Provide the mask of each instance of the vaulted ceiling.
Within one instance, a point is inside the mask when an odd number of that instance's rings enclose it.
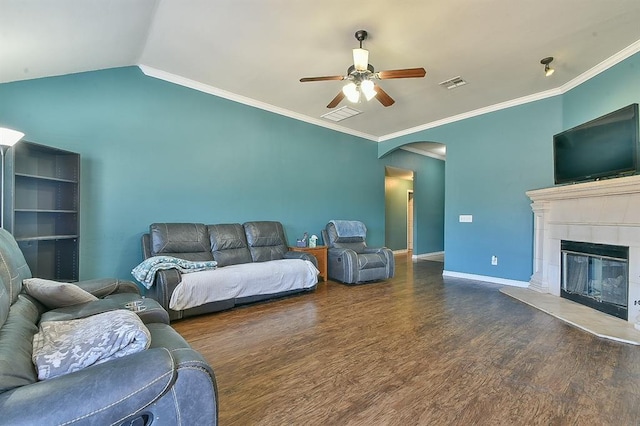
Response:
[[[502,103],[555,90],[600,69],[609,61],[640,51],[640,0],[486,0],[408,1],[313,0],[0,0],[0,82],[8,82],[125,66],[138,65],[147,74],[272,111],[379,141],[407,130]],[[380,85],[397,103],[386,108],[375,100],[351,105],[346,99],[337,107],[348,105],[363,113],[336,123],[322,118],[328,104],[345,84],[341,81],[299,83],[301,77],[345,74],[352,61],[351,49],[359,46],[353,34],[363,28],[370,34],[362,46],[370,51],[369,62],[378,70],[425,67],[427,77],[379,81]],[[439,83],[460,75],[468,84],[451,90],[441,87]],[[554,75],[545,78],[540,59],[553,55]]]

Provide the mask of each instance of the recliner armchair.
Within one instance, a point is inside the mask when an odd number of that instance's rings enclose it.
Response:
[[[366,226],[361,221],[331,220],[322,231],[323,239],[328,248],[328,278],[347,284],[357,284],[388,279],[394,276],[395,263],[393,252],[386,247],[374,248],[367,247],[366,241]]]

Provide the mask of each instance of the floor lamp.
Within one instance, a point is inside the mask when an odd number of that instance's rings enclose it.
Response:
[[[5,205],[4,201],[5,197],[5,155],[7,150],[18,142],[24,137],[24,133],[11,129],[0,127],[0,153],[2,166],[0,191],[2,202],[2,206],[0,212],[0,227],[4,228],[5,223],[4,218]]]

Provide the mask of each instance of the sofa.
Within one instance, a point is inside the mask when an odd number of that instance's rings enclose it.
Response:
[[[216,269],[189,273],[174,268],[157,271],[153,283],[146,292],[148,296],[158,301],[161,306],[168,311],[172,320],[229,309],[236,306],[315,290],[318,280],[317,259],[309,253],[290,251],[282,224],[276,221],[253,221],[242,224],[237,223],[223,224],[181,223],[152,223],[148,232],[142,236],[143,257],[148,259],[158,256],[168,256],[195,262],[213,261],[217,263]]]
[[[346,284],[360,284],[388,279],[393,277],[395,269],[395,263],[393,252],[385,247],[368,247],[366,243],[366,236],[367,228],[363,222],[350,220],[331,220],[322,231],[323,239],[328,247],[328,274],[330,279]]]
[[[0,423],[15,425],[82,425],[148,425],[157,424],[188,425],[217,425],[217,391],[214,373],[199,353],[195,352],[179,334],[170,327],[168,313],[149,300],[149,309],[137,313],[122,307],[126,304],[140,299],[138,286],[132,282],[113,279],[97,279],[68,284],[34,278],[14,238],[5,229],[0,229]],[[41,375],[50,373],[73,357],[88,341],[48,340],[59,351],[49,358],[38,357],[38,349],[46,330],[74,325],[92,323],[100,325],[83,331],[97,333],[120,325],[107,319],[124,316],[140,328],[146,338],[145,348],[138,348],[131,354],[114,353],[106,358],[94,358],[106,348],[101,344],[90,345],[83,360],[91,364],[80,368],[72,363],[73,369],[42,380]],[[44,359],[50,362],[43,367],[35,361]],[[65,306],[53,308],[67,298]],[[65,352],[62,344],[74,348]]]

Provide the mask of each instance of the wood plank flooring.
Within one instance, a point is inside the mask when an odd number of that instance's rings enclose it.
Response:
[[[496,285],[442,277],[442,263],[429,261],[412,262],[406,255],[396,256],[396,276],[389,281],[359,286],[346,286],[334,282],[320,283],[316,292],[175,322],[174,327],[210,362],[216,372],[219,394],[219,422],[222,426],[267,425],[521,425],[640,425],[640,348],[595,337],[499,292]]]

